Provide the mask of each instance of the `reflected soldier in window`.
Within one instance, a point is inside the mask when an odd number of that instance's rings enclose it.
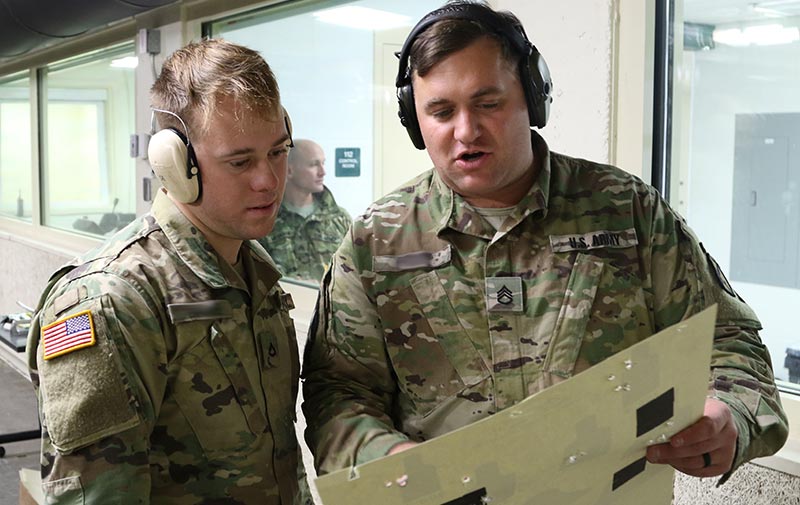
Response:
[[[260,241],[286,276],[304,280],[317,281],[322,277],[324,270],[351,223],[351,217],[345,209],[338,206],[330,190],[323,184],[325,173],[325,157],[322,148],[316,143],[307,139],[296,139],[294,148],[289,152],[289,165],[285,193],[273,232]]]

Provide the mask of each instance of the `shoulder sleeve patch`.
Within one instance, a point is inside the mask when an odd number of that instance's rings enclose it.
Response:
[[[722,290],[732,297],[739,299],[740,301],[744,301],[734,289],[724,274],[721,268],[716,261],[706,250],[702,243],[699,243],[700,247],[705,255],[709,270],[713,274],[716,281]]]
[[[122,339],[116,316],[112,307],[105,301],[106,295],[99,298],[91,298],[76,307],[76,312],[43,326],[37,361],[40,383],[40,406],[43,422],[54,447],[62,453],[67,453],[138,425],[141,421],[138,411],[138,399],[131,387],[131,381],[118,346]],[[73,343],[66,335],[78,335]]]
[[[57,320],[41,329],[41,339],[43,347],[43,359],[48,360],[87,347],[94,346],[96,342],[94,326],[91,310],[85,310]]]

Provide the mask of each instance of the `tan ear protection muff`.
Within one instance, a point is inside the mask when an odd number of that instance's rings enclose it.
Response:
[[[149,142],[148,157],[153,171],[171,196],[176,200],[182,203],[193,203],[201,196],[201,183],[197,161],[193,148],[186,136],[174,128],[168,128],[159,131],[153,135]]]
[[[284,116],[284,120],[288,135],[289,135],[289,147],[292,148],[294,147],[292,128],[292,123],[289,115],[287,110],[283,106],[282,109]]]
[[[497,13],[481,5],[464,3],[444,6],[431,12],[421,19],[409,34],[399,54],[399,68],[396,81],[400,121],[406,129],[416,149],[426,149],[420,129],[415,107],[411,71],[409,64],[411,47],[418,36],[434,23],[446,19],[460,19],[477,21],[510,43],[513,52],[520,55],[519,65],[520,79],[524,92],[529,114],[531,127],[544,128],[548,119],[553,87],[547,64],[536,48],[529,40],[521,24],[511,22]]]
[[[198,200],[201,194],[201,182],[198,164],[195,153],[188,136],[188,126],[178,114],[167,110],[152,108],[151,123],[151,128],[155,129],[155,113],[159,112],[173,116],[181,123],[186,134],[173,127],[160,130],[151,137],[148,147],[148,157],[152,170],[163,186],[174,199],[182,203],[192,203]]]

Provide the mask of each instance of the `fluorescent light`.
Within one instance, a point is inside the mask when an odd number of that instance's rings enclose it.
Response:
[[[784,17],[792,15],[792,13],[800,13],[800,1],[796,0],[772,0],[770,1],[764,1],[750,4],[750,8],[755,12],[761,13],[770,17]]]
[[[122,68],[133,69],[138,66],[138,57],[134,56],[128,56],[112,60],[110,66],[114,68]]]
[[[769,0],[760,2],[754,5],[773,8],[778,7],[786,7],[795,8],[800,6],[800,2],[797,0]]]
[[[727,29],[718,29],[714,31],[713,38],[715,42],[731,46],[742,47],[753,45],[761,46],[787,44],[800,40],[800,30],[796,27],[785,27],[779,24],[753,26],[742,29],[737,28]]]
[[[386,11],[358,6],[342,6],[344,7],[333,8],[314,13],[314,17],[323,22],[357,29],[376,30],[383,30],[397,28],[412,25],[412,20],[410,17]]]
[[[752,4],[751,9],[755,12],[762,14],[767,17],[785,17],[788,15],[781,11],[774,9],[760,6],[757,4]]]

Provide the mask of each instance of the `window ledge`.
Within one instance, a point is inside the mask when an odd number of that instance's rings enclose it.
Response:
[[[754,459],[752,463],[756,465],[785,473],[791,475],[800,476],[800,441],[792,439],[790,434],[790,438],[784,446],[779,452],[772,456]]]
[[[34,225],[30,223],[0,216],[0,238],[22,244],[39,250],[48,253],[56,254],[70,258],[81,255],[98,246],[103,240],[84,236],[48,227]]]

